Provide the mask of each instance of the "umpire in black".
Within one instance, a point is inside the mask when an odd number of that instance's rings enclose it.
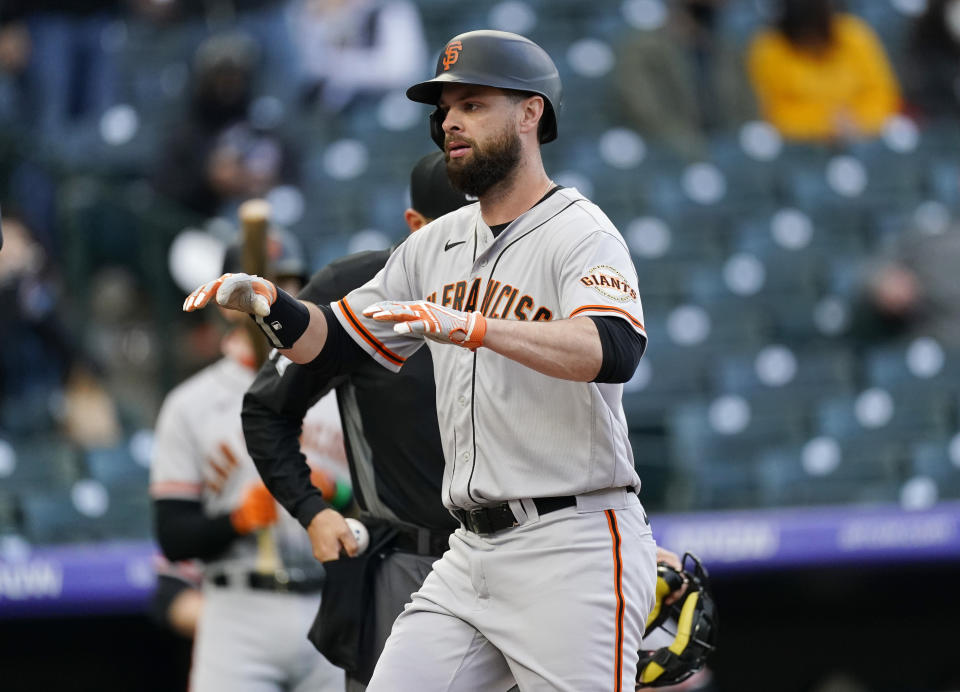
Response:
[[[347,671],[347,691],[364,690],[396,617],[429,573],[432,563],[446,550],[450,533],[459,525],[440,502],[444,462],[436,414],[433,368],[429,349],[419,349],[396,375],[369,358],[351,372],[330,380],[273,352],[244,397],[242,419],[247,447],[269,491],[305,527],[328,506],[310,480],[310,472],[299,445],[302,421],[307,410],[330,389],[336,389],[355,499],[371,535],[370,547],[361,556],[324,563],[327,574],[320,612],[309,637],[327,658]],[[449,184],[442,151],[422,157],[411,173],[411,206],[403,215],[412,233],[431,220],[471,202]],[[390,254],[389,250],[356,253],[335,261],[316,273],[298,297],[319,304],[332,303],[372,278],[384,265]]]

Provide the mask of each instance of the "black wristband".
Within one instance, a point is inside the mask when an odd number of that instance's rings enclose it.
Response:
[[[270,313],[265,317],[250,315],[267,337],[273,347],[280,349],[286,349],[291,348],[304,332],[309,324],[310,318],[309,312],[305,305],[283,290],[278,288],[276,300],[271,307]]]

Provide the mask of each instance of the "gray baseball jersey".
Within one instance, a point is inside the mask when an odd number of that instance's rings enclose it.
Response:
[[[313,558],[309,538],[297,520],[277,505],[277,523],[265,530],[269,538],[265,544],[257,532],[238,537],[221,556],[202,565],[207,578],[228,574],[230,581],[224,586],[204,586],[204,605],[198,628],[190,687],[215,692],[278,689],[331,692],[344,690],[343,672],[324,659],[304,637],[319,604],[319,593],[298,594],[249,589],[244,577],[267,566],[292,572],[295,568],[316,574],[320,568]],[[228,513],[239,505],[248,486],[261,480],[245,446],[240,416],[243,394],[255,378],[254,370],[228,357],[217,361],[174,388],[165,399],[157,421],[151,475],[151,495],[156,499],[183,499],[199,501],[210,516]],[[311,464],[335,472],[346,464],[335,397],[331,393],[309,411],[304,421],[304,450]]]
[[[239,505],[247,488],[260,479],[255,467],[246,450],[241,424],[240,413],[243,395],[256,374],[251,369],[229,358],[223,358],[174,388],[165,400],[158,418],[151,471],[151,496],[156,499],[184,499],[200,501],[208,514],[212,516],[230,512]],[[305,452],[311,464],[339,470],[345,462],[339,418],[335,400],[332,395],[318,403],[308,414],[304,424]],[[315,566],[308,537],[299,523],[278,505],[278,521],[271,529],[284,567]],[[205,563],[205,572],[254,570],[258,556],[257,537],[252,534],[237,539],[219,559]]]
[[[383,366],[396,370],[424,341],[393,333],[393,324],[363,318],[362,310],[374,302],[426,300],[466,311],[480,310],[486,317],[516,320],[554,320],[590,315],[617,316],[645,336],[636,272],[623,237],[600,209],[573,188],[557,190],[495,237],[481,217],[479,204],[468,205],[435,221],[406,240],[372,280],[333,305],[334,314],[354,340]],[[428,341],[437,377],[437,408],[445,457],[443,500],[447,507],[464,507],[519,498],[578,495],[609,488],[639,486],[621,400],[622,385],[575,382],[548,377],[485,348],[474,351]]]

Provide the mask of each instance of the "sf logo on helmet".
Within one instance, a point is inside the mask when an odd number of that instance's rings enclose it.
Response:
[[[454,41],[447,45],[443,59],[444,71],[449,70],[451,66],[457,62],[462,48],[462,43],[459,41]]]

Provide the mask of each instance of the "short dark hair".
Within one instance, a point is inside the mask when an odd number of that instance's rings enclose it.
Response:
[[[836,8],[834,0],[781,0],[775,24],[780,31],[792,45],[821,45],[829,43],[833,39],[832,24]]]

